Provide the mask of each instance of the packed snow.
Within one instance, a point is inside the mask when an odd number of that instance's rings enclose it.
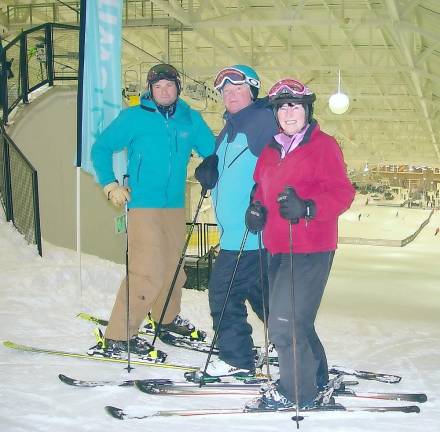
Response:
[[[440,224],[440,212],[436,211],[416,240],[403,248],[379,246],[340,244],[317,322],[317,328],[325,346],[330,364],[402,375],[401,384],[387,384],[360,380],[359,390],[426,392],[429,401],[420,405],[421,414],[380,413],[317,413],[308,415],[300,424],[301,430],[327,432],[440,431],[440,387],[440,235],[433,235]],[[105,413],[104,406],[113,405],[137,414],[172,409],[242,407],[250,396],[149,396],[134,388],[107,387],[93,388],[73,388],[59,381],[59,373],[82,379],[161,378],[183,379],[181,371],[138,366],[128,375],[122,365],[15,351],[1,345],[0,350],[0,428],[1,432],[156,431],[204,432],[245,431],[284,431],[297,429],[289,413],[163,418],[158,417],[142,420],[115,420]],[[39,257],[34,246],[27,243],[0,214],[0,339],[41,347],[83,353],[94,343],[93,324],[75,317],[82,310],[104,317],[109,315],[117,288],[125,270],[123,266],[92,256],[82,256],[81,284],[76,252],[43,243],[43,258]],[[429,211],[400,208],[387,208],[371,205],[364,207],[360,196],[352,209],[341,218],[341,234],[364,237],[402,239],[414,232],[429,215]],[[212,334],[206,291],[184,290],[181,314]],[[206,355],[163,345],[159,342],[158,347],[166,351],[170,362],[198,366],[204,366]],[[404,405],[408,402],[339,398],[346,406],[367,405]],[[250,311],[256,343],[263,343],[262,325]]]

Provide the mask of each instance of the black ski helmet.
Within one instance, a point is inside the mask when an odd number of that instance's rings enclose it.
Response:
[[[172,81],[176,84],[177,92],[178,97],[181,92],[181,81],[179,73],[176,68],[169,64],[162,63],[154,66],[149,70],[147,75],[147,79],[148,89],[152,95],[152,85],[157,82],[163,79],[167,80]]]

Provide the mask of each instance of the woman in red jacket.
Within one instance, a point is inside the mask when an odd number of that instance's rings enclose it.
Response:
[[[269,92],[269,98],[281,130],[265,148],[258,159],[254,175],[256,186],[253,202],[246,213],[246,224],[250,231],[260,231],[264,226],[263,237],[264,244],[270,254],[269,270],[270,290],[269,317],[269,335],[278,352],[280,369],[280,380],[274,385],[269,386],[261,396],[247,405],[253,407],[275,410],[298,405],[302,408],[310,408],[319,403],[319,393],[328,383],[328,367],[324,349],[315,330],[314,323],[331,267],[337,240],[338,216],[348,209],[356,193],[347,176],[342,153],[336,140],[322,131],[313,116],[313,104],[316,97],[305,85],[293,79],[283,79],[275,84]]]

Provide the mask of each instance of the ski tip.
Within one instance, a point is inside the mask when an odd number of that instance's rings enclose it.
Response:
[[[420,413],[420,407],[416,405],[408,405],[410,406],[403,407],[403,412],[408,413]]]
[[[67,376],[63,374],[59,374],[58,377],[60,380],[61,381],[67,384],[72,385],[73,383],[73,379],[68,377]]]
[[[147,380],[135,380],[135,382],[134,384],[137,389],[144,393],[150,394],[153,393],[157,393],[157,391],[155,391],[156,387],[156,385],[154,383],[150,382]]]
[[[23,351],[27,351],[31,350],[31,348],[22,344],[7,340],[3,341],[3,346],[5,346],[7,348],[19,350]]]
[[[63,374],[59,374],[58,377],[60,380],[62,382],[68,385],[75,386],[77,385],[78,381],[74,379]]]
[[[117,419],[123,420],[125,417],[123,410],[119,408],[111,406],[106,406],[105,409],[108,414]]]

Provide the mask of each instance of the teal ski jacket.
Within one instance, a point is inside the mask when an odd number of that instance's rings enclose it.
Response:
[[[112,163],[113,153],[126,149],[128,164],[128,183],[131,190],[131,199],[128,203],[128,208],[183,208],[185,204],[185,189],[187,165],[193,149],[201,156],[206,157],[214,152],[214,136],[200,114],[181,99],[177,100],[176,109],[173,115],[167,118],[162,115],[148,93],[141,98],[141,105],[124,109],[98,138],[92,147],[91,156],[99,184],[103,186],[116,181]]]

